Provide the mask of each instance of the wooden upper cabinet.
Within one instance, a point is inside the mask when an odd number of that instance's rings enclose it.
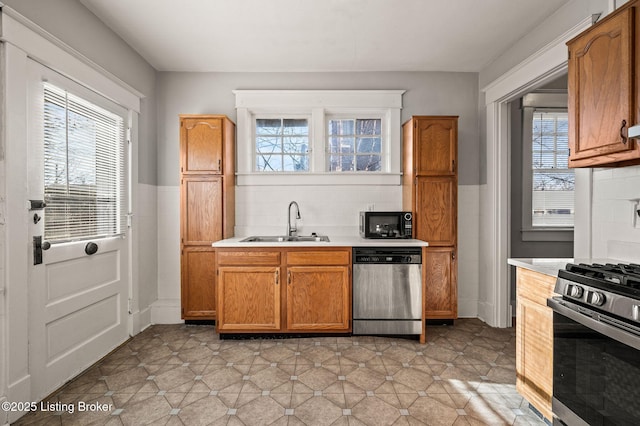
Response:
[[[640,160],[640,151],[635,140],[627,138],[627,128],[638,123],[638,113],[635,108],[638,103],[639,73],[634,72],[640,65],[637,42],[638,8],[637,2],[632,2],[633,6],[625,5],[615,12],[567,43],[569,50],[568,76],[569,112],[569,142],[570,152],[569,167],[592,167]]]
[[[456,171],[457,141],[457,117],[429,117],[425,119],[414,118],[414,133],[415,149],[414,147],[415,173],[417,176],[440,175],[454,175]]]
[[[223,198],[222,194],[223,186],[221,177],[194,176],[183,177],[181,184],[181,192],[182,244],[187,245],[205,245],[210,246],[212,242],[223,239]]]
[[[415,190],[417,194],[414,215],[415,226],[414,237],[428,242],[430,247],[439,246],[455,246],[457,239],[457,182],[455,178],[446,176],[444,177],[420,177],[416,178]]]
[[[182,135],[181,140],[181,169],[182,173],[213,173],[222,174],[223,158],[222,134],[223,130],[222,119],[218,118],[200,118],[182,118],[181,123],[181,131]]]

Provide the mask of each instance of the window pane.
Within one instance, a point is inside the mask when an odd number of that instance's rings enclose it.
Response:
[[[306,119],[283,119],[283,135],[308,135],[308,127]]]
[[[257,137],[256,142],[257,153],[268,153],[281,152],[282,148],[280,144],[281,144],[281,138],[269,137]]]
[[[357,158],[357,162],[356,171],[381,171],[381,155],[358,155]]]
[[[382,119],[365,119],[355,118],[353,119],[332,119],[328,121],[327,132],[327,149],[330,154],[328,169],[332,171],[381,171],[381,149],[382,145],[381,128]]]
[[[358,146],[357,151],[360,153],[381,153],[381,141],[379,137],[375,138],[360,138],[358,141]]]
[[[281,119],[256,119],[256,135],[281,135]]]
[[[287,118],[265,119],[258,118],[255,122],[256,130],[255,148],[256,156],[256,171],[265,172],[303,172],[309,170],[308,152],[309,142],[309,128],[307,119],[291,119]]]
[[[574,171],[568,168],[568,117],[566,112],[555,112],[535,111],[533,121],[532,148],[532,226],[559,227],[573,227],[574,215],[574,194],[575,178]]]
[[[264,156],[258,156],[256,165],[257,171],[282,171],[282,159],[281,155],[266,155]]]
[[[381,135],[381,119],[358,119],[357,122],[358,134],[363,135]]]

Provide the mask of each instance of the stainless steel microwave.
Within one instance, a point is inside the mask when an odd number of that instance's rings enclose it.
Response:
[[[364,238],[376,239],[395,238],[403,238],[408,239],[412,238],[412,213],[403,211],[393,212],[371,211],[361,211],[360,214],[359,228],[360,236]]]

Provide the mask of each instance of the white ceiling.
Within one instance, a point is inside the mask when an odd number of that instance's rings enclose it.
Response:
[[[569,0],[180,0],[79,0],[136,50],[156,69],[162,71],[237,71],[445,71],[478,72]]]

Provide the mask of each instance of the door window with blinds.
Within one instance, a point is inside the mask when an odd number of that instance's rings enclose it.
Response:
[[[114,113],[50,83],[44,83],[43,111],[44,125],[44,196],[46,205],[44,239],[53,243],[124,235],[127,225],[127,211],[125,117]]]

